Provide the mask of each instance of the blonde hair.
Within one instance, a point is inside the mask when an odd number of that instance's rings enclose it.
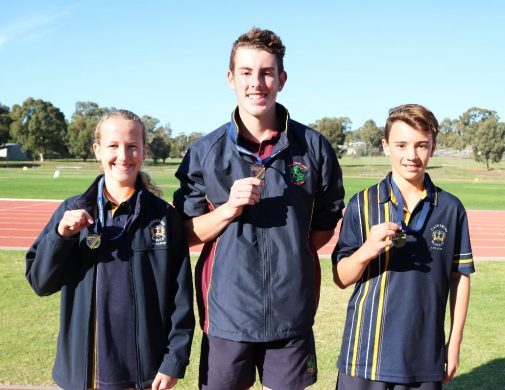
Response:
[[[141,118],[137,115],[131,111],[122,109],[117,109],[109,112],[103,115],[98,122],[95,131],[95,143],[100,144],[102,127],[105,122],[110,119],[120,119],[132,121],[140,125],[142,132],[143,147],[147,149],[147,137],[144,124]],[[163,197],[163,193],[161,189],[155,183],[147,172],[140,170],[139,172],[143,185],[151,192],[155,195],[161,198]],[[102,170],[102,166],[100,169]]]

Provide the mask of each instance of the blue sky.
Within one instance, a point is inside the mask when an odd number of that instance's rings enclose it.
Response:
[[[91,101],[103,106],[129,109],[140,115],[149,115],[171,125],[175,133],[209,132],[228,120],[235,103],[234,93],[228,88],[225,77],[232,43],[242,33],[254,26],[271,29],[280,35],[287,48],[285,59],[288,81],[277,99],[288,108],[293,118],[307,124],[325,116],[348,116],[356,129],[370,118],[382,127],[389,108],[404,103],[421,103],[431,109],[439,119],[455,118],[472,106],[495,110],[505,121],[505,29],[503,25],[505,1],[465,1],[339,1],[258,0],[251,2],[211,1],[116,1],[21,0],[4,2],[0,8],[0,102],[11,107],[30,97],[51,101],[70,119],[77,101]]]

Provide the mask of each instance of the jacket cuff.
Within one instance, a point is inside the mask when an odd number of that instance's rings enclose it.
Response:
[[[168,375],[172,377],[180,379],[184,378],[185,373],[187,364],[182,364],[178,362],[172,357],[165,357],[158,371],[163,374]]]

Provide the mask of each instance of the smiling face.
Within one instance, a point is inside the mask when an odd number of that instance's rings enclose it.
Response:
[[[234,69],[228,71],[227,76],[229,85],[236,93],[240,116],[244,120],[253,117],[259,120],[270,115],[274,116],[277,93],[282,90],[287,78],[287,74],[283,71],[279,73],[277,59],[275,55],[266,51],[247,47],[241,47],[236,50],[234,60]]]
[[[99,129],[100,135],[98,143],[94,143],[93,146],[96,158],[101,164],[104,172],[107,187],[113,186],[134,188],[137,175],[141,168],[146,155],[146,151],[144,143],[142,126],[137,122],[120,118],[112,117],[102,122]]]
[[[385,154],[390,157],[392,168],[393,179],[398,183],[403,180],[418,187],[422,187],[425,173],[429,160],[435,149],[435,144],[432,135],[429,131],[421,131],[399,120],[393,123],[390,129],[388,139],[383,139],[382,142]]]

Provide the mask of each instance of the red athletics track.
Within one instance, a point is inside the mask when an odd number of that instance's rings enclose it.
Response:
[[[12,200],[0,199],[0,249],[26,249],[31,245],[58,205],[61,201],[29,200]],[[503,230],[505,223],[505,211],[468,211],[470,230],[473,251],[475,259],[488,259],[505,260],[505,234]],[[327,257],[331,254],[338,237],[334,236],[331,241],[320,250],[319,254],[323,257]],[[200,247],[191,247],[192,252],[199,252]]]

